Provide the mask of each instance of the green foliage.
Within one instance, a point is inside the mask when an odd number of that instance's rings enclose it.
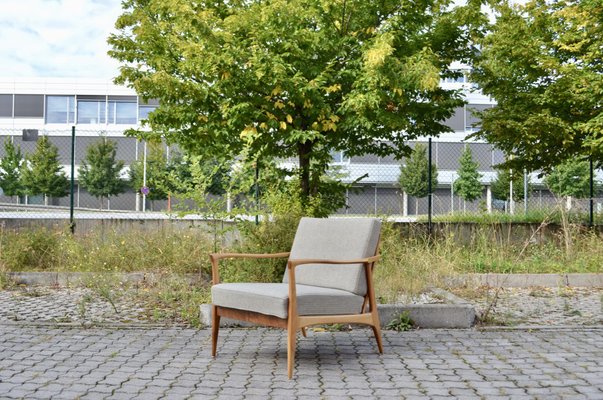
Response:
[[[418,198],[426,197],[428,194],[428,187],[429,177],[428,170],[427,147],[421,144],[417,144],[410,157],[406,161],[406,165],[401,165],[399,181],[401,188],[409,195]],[[432,181],[431,186],[433,191],[437,185],[437,179],[438,173],[435,164],[432,164]]]
[[[588,161],[570,160],[554,167],[552,171],[545,176],[544,182],[552,192],[559,196],[569,196],[577,198],[586,198],[590,196],[590,166]]]
[[[89,146],[87,150],[87,154],[79,170],[79,179],[83,187],[87,189],[89,193],[98,198],[114,196],[124,192],[127,184],[121,178],[121,171],[124,166],[124,161],[116,161],[117,144],[103,137],[100,141]]]
[[[8,139],[4,142],[5,156],[0,161],[0,187],[6,196],[20,196],[24,194],[24,187],[21,178],[21,170],[24,160],[20,147],[15,145]]]
[[[75,237],[63,230],[40,228],[34,228],[17,231],[4,230],[1,239],[0,265],[10,271],[36,270],[42,271],[89,272],[123,272],[146,271],[181,273],[202,273],[208,276],[210,269],[207,254],[212,251],[211,238],[206,232],[196,229],[177,231],[169,229],[149,230],[134,230],[126,232],[109,231],[101,228],[94,232]]]
[[[565,160],[591,155],[600,163],[603,159],[603,113],[599,100],[603,94],[603,69],[600,60],[600,50],[603,43],[603,26],[600,19],[603,9],[601,2],[588,0],[566,0],[550,1],[532,0],[520,5],[506,0],[493,3],[497,17],[489,33],[481,42],[481,54],[475,63],[471,79],[479,85],[483,93],[496,100],[497,106],[482,113],[482,129],[475,136],[485,139],[507,153],[516,156],[504,164],[517,170],[547,170]]]
[[[13,232],[5,231],[2,236],[0,245],[2,250],[0,254],[0,261],[3,267],[8,271],[37,270],[52,270],[60,267],[62,257],[60,244],[64,238],[64,232],[43,228]]]
[[[22,169],[22,181],[28,195],[43,195],[46,197],[65,197],[68,193],[69,187],[69,183],[65,174],[59,162],[58,151],[57,147],[50,142],[48,136],[41,136],[38,140],[35,152],[27,157]]]
[[[304,198],[316,194],[332,150],[344,150],[351,156],[369,153],[380,155],[409,153],[407,141],[426,134],[435,135],[449,130],[443,123],[463,101],[460,93],[439,87],[440,78],[458,74],[449,67],[452,61],[467,61],[475,52],[469,41],[481,33],[480,26],[484,20],[478,1],[456,8],[451,0],[401,3],[397,1],[371,2],[356,0],[344,2],[317,0],[218,2],[128,0],[123,2],[124,13],[116,21],[117,33],[110,36],[111,56],[122,63],[117,81],[133,87],[144,98],[158,98],[161,106],[148,117],[152,136],[164,136],[191,154],[209,158],[218,153],[232,160],[245,154],[259,160],[290,157],[299,160],[298,181]]]
[[[515,171],[503,168],[499,168],[497,171],[497,175],[496,180],[492,182],[491,189],[493,198],[506,201],[509,201],[510,197],[510,182],[513,181],[513,201],[522,201],[524,198],[524,176],[523,172]],[[531,186],[528,181],[528,192],[531,192]]]
[[[386,325],[386,329],[398,331],[398,332],[411,330],[414,327],[414,323],[409,314],[407,310],[398,315]]]
[[[473,160],[471,151],[469,147],[466,147],[460,159],[460,168],[458,171],[459,176],[454,183],[454,192],[465,201],[473,201],[481,197],[483,188],[479,180],[482,176],[478,171],[478,163]]]

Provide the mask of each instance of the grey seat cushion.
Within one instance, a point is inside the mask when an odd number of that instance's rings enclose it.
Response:
[[[288,315],[288,284],[282,283],[225,283],[211,286],[212,304],[219,306],[262,313],[286,319]],[[360,313],[364,298],[346,291],[314,286],[296,285],[298,315],[324,315],[355,314]]]
[[[290,253],[289,259],[319,259],[342,260],[365,258],[375,255],[380,235],[381,221],[376,218],[301,218]],[[310,264],[296,267],[296,284],[324,287],[343,290],[362,296],[366,294],[366,281],[365,270],[362,264],[342,265]],[[288,283],[288,274],[286,270],[283,281]]]

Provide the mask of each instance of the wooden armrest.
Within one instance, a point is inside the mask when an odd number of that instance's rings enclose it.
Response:
[[[229,259],[240,258],[255,259],[278,258],[284,258],[289,256],[290,252],[285,252],[281,253],[261,254],[239,253],[211,253],[209,256],[211,261],[212,269],[212,284],[219,284],[219,274],[218,261],[221,259]]]
[[[289,268],[294,268],[299,265],[310,264],[330,264],[337,265],[346,264],[373,263],[379,260],[381,258],[380,254],[366,258],[359,259],[341,260],[337,260],[315,259],[305,259],[289,260],[288,265]]]
[[[288,257],[290,253],[288,252],[281,253],[258,254],[248,253],[211,253],[209,257],[215,260],[230,258],[248,258],[252,259],[271,258],[281,258]]]

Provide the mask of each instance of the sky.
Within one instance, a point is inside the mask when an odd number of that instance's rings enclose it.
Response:
[[[121,0],[0,0],[0,77],[8,78],[23,77],[65,77],[111,79],[118,74],[118,63],[106,55],[109,49],[107,38],[114,29],[115,21],[121,13]]]

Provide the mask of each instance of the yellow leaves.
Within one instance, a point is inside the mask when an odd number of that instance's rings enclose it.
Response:
[[[310,108],[314,105],[313,104],[309,99],[305,99],[304,101],[303,108]]]
[[[281,109],[285,108],[285,104],[284,103],[280,101],[276,101],[274,104],[274,105],[277,109]]]
[[[330,86],[329,86],[325,89],[326,93],[333,93],[338,91],[341,90],[341,85],[339,84],[335,84]]]
[[[271,92],[272,97],[273,96],[278,96],[281,92],[282,94],[282,90],[280,86],[275,87]]]
[[[392,91],[399,96],[402,96],[403,94],[403,90],[399,88],[393,88]]]
[[[253,141],[257,135],[257,130],[255,127],[251,126],[247,126],[246,128],[242,130],[240,134],[240,138],[248,143],[254,142]]]
[[[268,129],[268,125],[264,122],[263,122],[261,123],[260,123],[259,127],[264,130]]]
[[[288,114],[286,117],[286,121],[290,124],[294,121],[293,120],[292,116]]]
[[[368,67],[372,69],[377,68],[381,66],[385,63],[386,58],[393,54],[394,48],[392,45],[393,43],[394,37],[391,33],[387,32],[378,37],[375,41],[372,47],[366,52],[365,57],[365,62]]]
[[[281,121],[279,125],[280,125],[280,129],[282,130],[286,130],[287,128],[287,123],[283,121]]]
[[[231,74],[227,71],[222,71],[220,75],[220,79],[222,80],[226,80],[230,78],[231,76]]]
[[[320,130],[324,132],[329,131],[337,131],[337,123],[341,119],[336,115],[333,114],[326,118],[322,114],[319,118],[319,123],[315,122],[312,124],[312,128],[316,130],[320,127]]]

